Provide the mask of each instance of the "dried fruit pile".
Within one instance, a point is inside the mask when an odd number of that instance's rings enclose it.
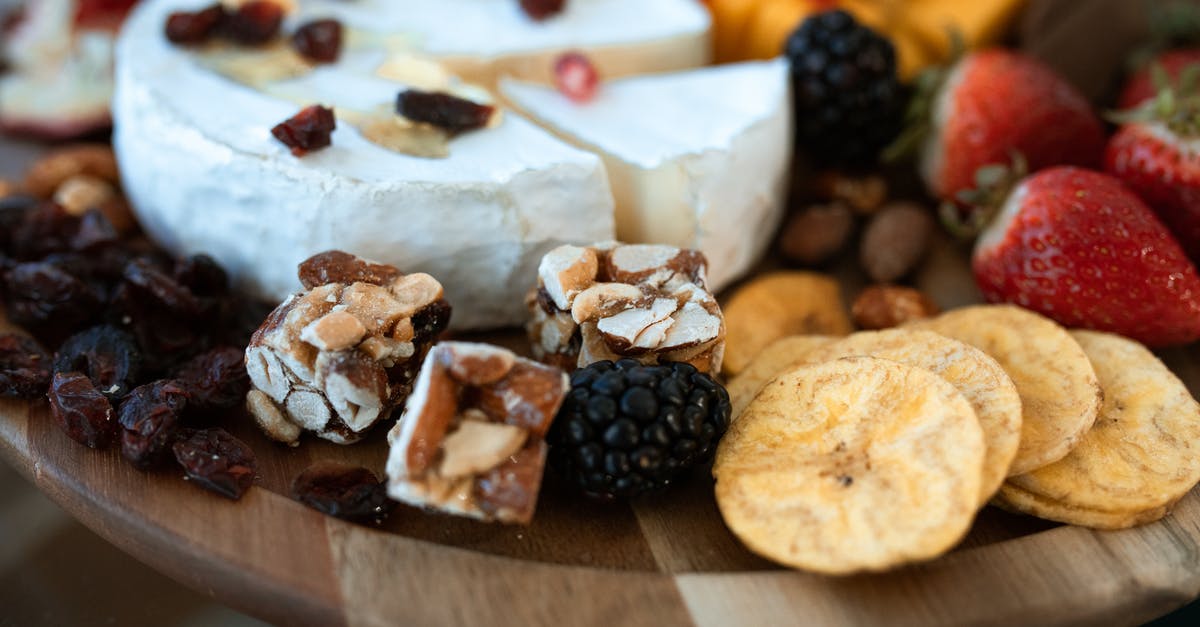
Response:
[[[124,457],[141,470],[176,462],[183,466],[191,480],[231,498],[239,498],[254,478],[254,457],[249,448],[218,429],[206,428],[240,408],[249,384],[242,357],[243,349],[264,311],[233,292],[222,268],[205,255],[173,260],[135,229],[117,189],[116,164],[107,148],[88,146],[58,150],[32,166],[22,186],[24,193],[0,198],[0,296],[9,321],[32,333],[32,338],[14,334],[0,335],[0,396],[32,399],[47,396],[52,414],[71,438],[94,449],[119,444]]]
[[[827,574],[880,570],[941,555],[966,534],[978,509],[989,503],[1057,521],[1103,529],[1123,528],[1158,520],[1200,480],[1200,407],[1176,376],[1139,343],[1113,334],[1068,330],[1035,313],[1009,305],[985,305],[958,309],[885,331],[865,331],[840,338],[820,335],[791,335],[764,348],[730,384],[734,423],[718,450],[714,471],[717,502],[728,525],[750,549],[781,563]],[[836,516],[841,524],[819,523]]]

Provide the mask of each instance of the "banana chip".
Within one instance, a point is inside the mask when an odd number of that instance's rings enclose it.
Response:
[[[1010,476],[1029,472],[1064,458],[1094,423],[1101,404],[1100,387],[1091,364],[1083,350],[1067,331],[1049,319],[1019,307],[1007,305],[981,305],[954,310],[931,319],[916,321],[905,327],[931,330],[974,346],[995,359],[1012,379],[1021,398],[1023,415],[1021,440],[1017,454],[1009,470]]]
[[[730,381],[726,387],[730,397],[732,406],[731,418],[736,420],[753,399],[759,390],[774,377],[791,366],[804,362],[804,355],[813,349],[837,339],[831,336],[815,335],[794,335],[777,340],[761,351],[739,375]]]
[[[985,451],[979,505],[984,506],[1003,482],[1020,444],[1022,414],[1020,397],[1012,381],[996,361],[979,350],[962,342],[929,331],[914,329],[891,329],[883,331],[861,332],[813,348],[801,357],[802,363],[816,363],[856,355],[893,360],[930,371],[945,379],[964,395],[974,410],[984,435]]]
[[[907,562],[933,558],[952,548],[967,532],[977,508],[984,453],[983,434],[968,400],[949,383],[928,371],[892,361],[864,356],[790,369],[766,385],[720,443],[714,467],[717,503],[727,525],[752,551],[780,563],[830,575],[882,570]]]
[[[1071,332],[1092,362],[1104,394],[1104,402],[1094,426],[1064,459],[1026,474],[1011,477],[1002,493],[1003,499],[1018,510],[1037,500],[1042,510],[1050,504],[1066,509],[1141,514],[1140,522],[1159,518],[1153,513],[1174,503],[1200,482],[1200,408],[1181,381],[1147,349],[1137,342],[1115,335],[1088,331]],[[1096,526],[1063,515],[1047,516],[1033,511],[1035,515],[1090,526]]]
[[[853,330],[837,281],[829,276],[808,272],[788,271],[768,274],[755,278],[740,288],[736,292],[722,308],[726,325],[726,348],[722,372],[727,376],[733,376],[741,372],[759,352],[776,340],[790,335],[809,334],[845,335]]]
[[[1001,489],[995,500],[996,505],[1004,509],[1045,519],[1097,529],[1111,530],[1128,528],[1156,521],[1164,517],[1169,511],[1171,504],[1140,511],[1108,511],[1077,508],[1033,494],[1007,482]]]

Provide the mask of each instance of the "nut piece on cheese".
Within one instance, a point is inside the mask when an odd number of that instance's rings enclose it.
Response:
[[[765,251],[783,215],[786,186],[791,177],[792,113],[787,66],[783,61],[745,63],[606,81],[587,105],[579,105],[553,88],[509,80],[501,82],[502,95],[523,113],[580,148],[600,154],[613,187],[617,239],[630,243],[655,243],[700,250],[711,263],[710,288],[719,290],[750,269]]]
[[[718,372],[724,351],[725,326],[721,310],[707,287],[705,256],[697,251],[660,245],[605,243],[590,247],[562,246],[545,255],[539,268],[537,288],[525,298],[532,317],[527,327],[535,358],[570,370],[596,362],[631,357],[647,365],[662,362],[687,362],[703,372]]]
[[[290,297],[269,316],[253,337],[246,351],[246,366],[254,388],[247,400],[247,408],[268,437],[295,445],[303,429],[313,431],[320,437],[339,443],[355,443],[373,425],[386,418],[407,396],[424,353],[449,322],[450,306],[443,297],[441,285],[432,277],[421,273],[405,275],[395,268],[370,262],[337,250],[316,255],[300,265],[299,275],[307,290]]]
[[[519,357],[505,349],[478,343],[446,342],[434,346],[426,357],[402,417],[389,434],[390,452],[387,467],[389,496],[401,502],[483,520],[527,524],[534,514],[547,450],[544,437],[569,388],[568,376],[561,370]]]

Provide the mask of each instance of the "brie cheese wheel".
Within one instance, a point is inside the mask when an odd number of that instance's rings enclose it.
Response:
[[[628,78],[603,83],[593,100],[579,105],[553,89],[525,82],[501,80],[501,95],[521,112],[575,145],[600,155],[604,161],[615,197],[617,239],[631,243],[654,243],[701,250],[708,259],[710,288],[716,291],[750,269],[769,244],[783,214],[793,142],[789,78],[785,61],[778,60],[717,66],[672,74]]]
[[[567,0],[564,11],[540,22],[529,18],[515,0],[358,0],[354,2],[311,3],[305,8],[322,15],[332,14],[351,24],[366,24],[376,31],[407,35],[421,51],[438,59],[454,73],[468,81],[491,85],[502,75],[552,84],[554,60],[568,50],[584,51],[603,77],[613,77],[679,70],[707,65],[711,57],[710,17],[706,8],[696,0]]]
[[[126,192],[147,232],[175,254],[207,252],[223,264],[241,287],[279,300],[299,288],[295,266],[315,252],[340,249],[399,267],[403,272],[427,272],[441,281],[454,308],[452,327],[463,329],[509,326],[525,321],[524,294],[534,282],[541,255],[561,244],[610,240],[614,235],[612,198],[603,165],[595,155],[569,146],[517,115],[505,111],[498,125],[452,138],[447,159],[417,158],[385,149],[366,140],[340,113],[345,111],[393,110],[396,95],[405,85],[375,75],[389,54],[382,46],[348,45],[339,62],[280,83],[254,88],[229,80],[212,69],[211,59],[196,50],[171,45],[163,35],[166,16],[174,10],[194,10],[208,4],[197,0],[150,0],[134,11],[118,42],[113,138]],[[492,3],[442,0],[395,3],[361,1],[302,3],[301,15],[289,17],[287,30],[306,15],[339,15],[351,29],[396,28],[405,23],[421,25],[418,8],[444,5],[490,7]],[[339,108],[339,123],[331,146],[297,159],[269,130],[312,102]],[[466,17],[445,15],[440,30],[460,31]],[[575,0],[581,6],[614,4],[612,0]],[[431,43],[447,36],[428,33]]]

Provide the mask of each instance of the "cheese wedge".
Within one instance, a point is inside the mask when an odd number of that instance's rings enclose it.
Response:
[[[577,105],[553,89],[526,82],[502,80],[500,94],[518,110],[578,147],[598,153],[604,160],[616,201],[617,238],[630,243],[656,243],[701,250],[709,260],[709,287],[719,289],[750,269],[767,247],[783,213],[792,142],[792,121],[787,66],[782,60],[724,65],[676,73],[620,79],[604,83],[592,102]]]

